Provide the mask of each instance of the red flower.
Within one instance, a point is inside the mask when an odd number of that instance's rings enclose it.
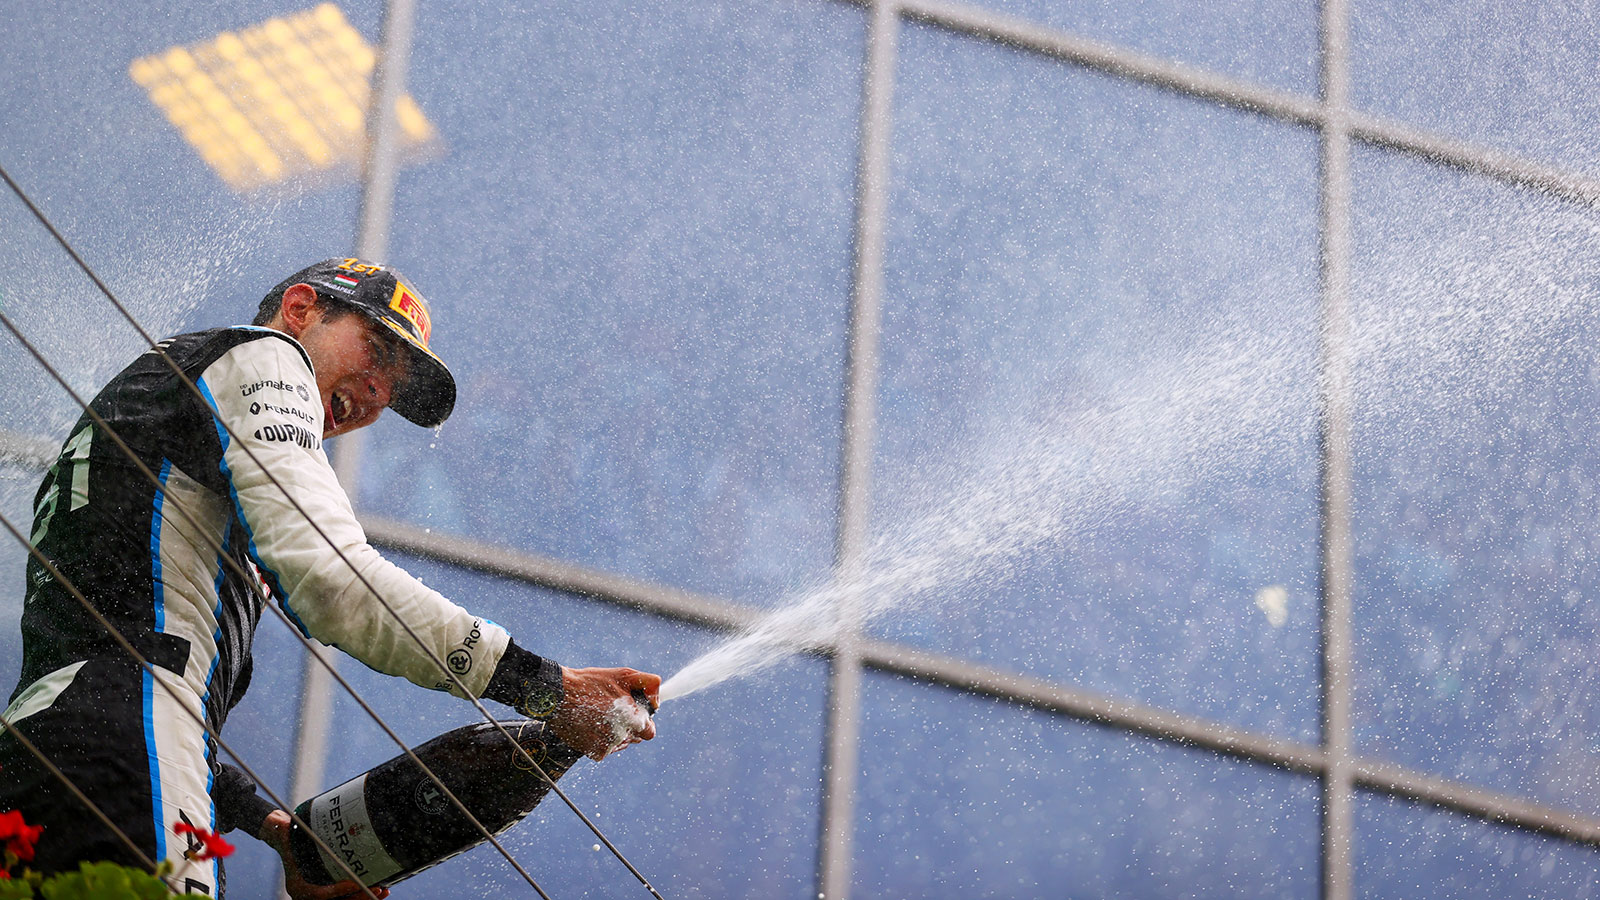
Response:
[[[235,847],[224,839],[217,833],[196,827],[186,822],[174,823],[173,829],[176,834],[190,834],[199,840],[204,849],[197,852],[193,850],[185,852],[185,857],[193,860],[204,861],[227,856],[234,852]]]
[[[5,841],[5,851],[20,860],[26,861],[34,859],[35,844],[45,827],[28,825],[19,810],[12,810],[0,814],[0,840]]]

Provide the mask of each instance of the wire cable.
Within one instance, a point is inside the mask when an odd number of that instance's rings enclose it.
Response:
[[[482,703],[475,693],[469,690],[449,667],[445,666],[408,623],[398,615],[393,608],[301,505],[298,501],[258,459],[246,444],[238,442],[240,446],[263,473],[362,583],[372,597],[377,600],[425,654],[461,693],[477,708],[484,719],[499,731],[511,745],[544,779],[548,785],[644,887],[659,900],[662,896],[649,881],[577,806],[544,770],[525,748],[520,745]],[[4,168],[0,165],[0,176],[30,211],[118,311],[138,332],[187,388],[204,403],[204,396],[194,382],[164,351],[155,340],[68,242]],[[499,844],[497,840],[485,830],[485,835],[519,871],[523,870]],[[218,424],[237,442],[237,435],[213,408],[212,413]],[[396,736],[396,741],[423,770],[427,770]],[[354,695],[353,689],[328,666],[330,672]],[[132,458],[132,451],[119,441],[119,446]],[[74,393],[74,397],[87,412],[93,413]],[[36,351],[34,356],[44,365],[49,366]],[[390,731],[378,716],[372,713],[381,726]],[[57,379],[71,392],[71,388],[57,375]],[[524,876],[538,890],[532,879],[524,872]],[[154,475],[141,466],[150,478],[154,479]],[[436,776],[430,775],[443,788]]]

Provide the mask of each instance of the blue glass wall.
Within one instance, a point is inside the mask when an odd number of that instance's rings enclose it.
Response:
[[[21,666],[21,631],[10,624],[21,615],[21,598],[11,599],[21,591],[11,585],[23,585],[28,557],[26,552],[8,531],[0,530],[0,584],[6,585],[4,612],[7,627],[0,628],[0,682],[8,698]],[[26,535],[31,530],[32,508],[40,472],[34,467],[0,464],[0,514]]]
[[[1314,781],[975,697],[887,676],[870,676],[867,683],[861,759],[864,781],[858,797],[857,856],[854,895],[872,897],[1316,897],[1317,889],[1318,790]]]
[[[875,626],[884,636],[1263,729],[1314,739],[1316,726],[1315,141],[1313,134],[1060,66],[1048,59],[913,25],[903,33],[894,133],[874,532],[890,565],[922,565],[936,585],[909,597]]]
[[[1364,752],[1505,791],[1531,794],[1555,805],[1594,812],[1597,717],[1588,699],[1600,688],[1600,673],[1590,649],[1600,637],[1594,538],[1600,459],[1594,449],[1600,326],[1593,299],[1593,273],[1599,258],[1592,239],[1592,213],[1372,150],[1357,156],[1357,386],[1357,733]]]
[[[1485,822],[1384,797],[1361,795],[1357,806],[1356,865],[1356,896],[1365,900],[1395,900],[1443,897],[1468,898],[1589,898],[1600,896],[1600,873],[1595,869],[1595,850]]]
[[[1352,98],[1360,108],[1471,141],[1524,154],[1544,161],[1592,169],[1600,159],[1600,143],[1594,138],[1600,121],[1600,100],[1593,91],[1600,50],[1589,37],[1600,24],[1600,10],[1579,0],[1529,5],[1491,0],[1439,3],[1416,3],[1393,0],[1357,0],[1351,3]]]
[[[1317,85],[1318,6],[1306,0],[1224,0],[1207,3],[1174,3],[1167,0],[982,0],[978,5],[1095,40],[1289,90],[1312,94]]]
[[[9,4],[0,14],[0,28],[8,37],[0,104],[0,164],[24,187],[148,331],[160,338],[187,329],[248,321],[265,290],[309,261],[347,252],[354,239],[356,185],[352,182],[311,192],[292,189],[245,199],[234,193],[213,173],[127,73],[132,60],[299,9],[294,3],[143,4],[138,15],[108,17],[103,9],[52,3]],[[0,293],[9,312],[80,390],[91,394],[146,344],[7,192],[0,200],[0,279]],[[28,402],[29,424],[60,438],[79,412],[59,390],[24,367],[13,391]],[[381,4],[354,3],[344,9],[351,22],[371,36]],[[8,375],[19,358],[8,349],[5,355]]]
[[[372,511],[714,595],[770,605],[794,580],[823,571],[830,562],[837,469],[863,15],[849,5],[698,2],[644,7],[576,5],[423,12],[409,84],[450,145],[450,161],[406,172],[397,197],[395,254],[436,304],[437,348],[456,368],[461,390],[457,415],[431,440],[400,424],[378,433],[363,485],[362,500]]]

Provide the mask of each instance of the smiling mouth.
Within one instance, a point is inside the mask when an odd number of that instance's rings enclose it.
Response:
[[[349,419],[352,411],[352,406],[342,393],[336,391],[331,394],[329,404],[333,427],[337,428]]]

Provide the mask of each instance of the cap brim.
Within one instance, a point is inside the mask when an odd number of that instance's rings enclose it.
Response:
[[[420,345],[407,333],[381,317],[374,317],[403,339],[409,356],[409,373],[404,382],[396,388],[389,405],[396,413],[419,426],[436,427],[444,422],[452,413],[456,397],[456,386],[453,376],[446,365],[433,353]]]

